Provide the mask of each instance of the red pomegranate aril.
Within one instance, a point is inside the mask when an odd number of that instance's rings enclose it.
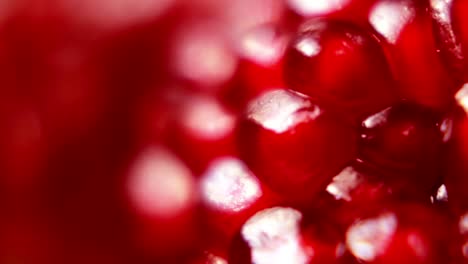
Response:
[[[435,210],[422,204],[406,203],[396,203],[386,205],[384,204],[365,213],[357,217],[355,222],[349,227],[346,233],[346,242],[349,249],[357,258],[366,263],[435,263],[451,263],[451,239],[454,232],[454,227],[449,219]]]
[[[358,153],[359,158],[365,163],[369,163],[377,167],[383,175],[390,173],[389,177],[395,177],[394,179],[388,178],[384,180],[400,182],[403,186],[409,190],[423,190],[430,191],[437,187],[438,179],[438,174],[441,164],[441,158],[439,155],[443,142],[443,135],[440,129],[439,125],[441,121],[440,115],[430,109],[407,102],[402,102],[367,118],[362,125],[360,143]]]
[[[182,158],[197,175],[203,172],[211,161],[221,156],[232,155],[237,155],[236,137],[238,130],[238,119],[236,115],[230,111],[219,101],[215,98],[210,96],[186,94],[185,98],[178,98],[182,103],[176,113],[175,125],[169,137],[169,145],[174,148],[175,152]]]
[[[241,156],[256,175],[268,186],[274,191],[291,200],[297,199],[304,201],[313,199],[314,195],[321,191],[332,177],[344,167],[355,155],[356,143],[356,135],[352,128],[343,123],[333,114],[311,102],[309,98],[284,90],[275,90],[263,94],[250,102],[245,114],[245,121],[241,124],[239,142],[241,150]]]
[[[406,185],[398,184],[393,181],[386,180],[384,176],[388,176],[388,174],[383,174],[362,165],[359,161],[353,163],[333,178],[326,189],[327,193],[322,195],[325,202],[321,205],[320,210],[323,214],[334,221],[338,227],[344,229],[352,223],[357,214],[363,210],[377,209],[383,204],[390,202],[413,201],[419,201],[429,205],[430,199],[428,192],[422,193],[416,189],[410,188]]]
[[[247,250],[253,263],[283,263],[287,261],[294,263],[307,263],[309,257],[308,253],[302,243],[300,231],[300,223],[302,216],[301,212],[289,207],[273,207],[261,211],[249,218],[243,226],[241,232],[242,243],[247,244]]]
[[[142,151],[131,166],[125,188],[125,196],[128,200],[133,223],[135,244],[145,253],[155,256],[173,256],[179,251],[191,250],[197,231],[196,210],[195,205],[197,193],[193,177],[189,169],[171,152],[164,147],[155,145]]]
[[[284,55],[285,50],[291,36],[290,31],[285,24],[277,23],[272,23],[257,26],[251,29],[243,35],[236,45],[240,56],[239,65],[236,78],[231,88],[227,90],[225,96],[230,102],[234,99],[238,100],[237,104],[239,104],[243,107],[253,98],[266,91],[284,87],[283,73]]]
[[[376,3],[372,9],[369,16],[369,22],[380,35],[386,40],[384,46],[391,65],[392,70],[398,83],[400,97],[408,99],[429,107],[442,109],[447,108],[452,101],[452,97],[455,92],[456,85],[453,79],[452,80],[439,57],[434,39],[431,19],[426,1],[415,1],[399,0],[395,1],[381,0]]]
[[[312,264],[327,263],[355,263],[353,258],[346,253],[346,249],[344,243],[344,236],[325,218],[312,215],[310,219],[304,216],[302,212],[290,207],[280,207],[278,206],[265,209],[257,213],[247,220],[243,226],[240,235],[231,248],[230,260],[238,261],[233,263],[283,263],[286,261],[293,263],[308,263]]]
[[[223,28],[221,23],[213,19],[208,19],[188,19],[178,26],[174,35],[169,45],[169,50],[171,54],[169,63],[174,75],[188,81],[200,90],[210,92],[216,92],[224,84],[231,79],[235,72],[238,62],[238,58],[228,43],[228,35]]]
[[[287,85],[291,89],[310,96],[315,99],[321,104],[333,110],[342,112],[349,118],[355,121],[384,108],[389,106],[396,101],[395,87],[387,61],[378,41],[374,36],[362,29],[349,23],[318,20],[311,20],[301,25],[296,37],[292,41],[286,54],[285,65],[285,78]]]
[[[173,85],[161,88],[156,88],[138,101],[134,111],[134,126],[137,145],[144,146],[148,144],[161,143],[166,144],[198,175],[203,172],[212,160],[220,156],[237,154],[236,137],[238,120],[236,115],[231,111],[218,99],[209,95],[191,92],[181,86]]]
[[[381,153],[389,158],[397,161],[406,162],[410,165],[416,163],[421,159],[429,157],[433,157],[438,147],[442,142],[442,134],[438,128],[439,120],[437,113],[429,109],[410,103],[402,102],[369,117],[362,123],[361,132],[361,140],[363,151],[367,151],[366,146],[375,148],[375,152]]]
[[[201,177],[199,182],[200,194],[203,206],[203,213],[202,220],[206,227],[206,239],[209,243],[213,243],[213,248],[221,249],[228,248],[228,246],[240,230],[243,223],[252,215],[258,211],[274,205],[279,202],[280,198],[260,182],[257,178],[247,167],[243,162],[236,157],[228,156],[224,156],[213,160]]]

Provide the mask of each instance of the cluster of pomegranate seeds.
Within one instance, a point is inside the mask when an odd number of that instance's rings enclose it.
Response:
[[[468,24],[465,17],[468,0],[244,0],[228,1],[206,0],[105,0],[101,1],[45,0],[7,0],[0,3],[0,235],[0,263],[48,264],[75,263],[117,264],[134,263],[241,264],[245,263],[340,264],[457,264],[468,263]]]

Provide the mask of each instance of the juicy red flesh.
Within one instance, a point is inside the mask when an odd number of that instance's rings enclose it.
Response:
[[[396,101],[396,90],[387,61],[377,39],[366,31],[358,27],[348,23],[330,21],[312,20],[302,25],[296,37],[292,40],[286,56],[285,71],[286,81],[290,88],[305,94],[309,95],[334,111],[341,111],[353,118],[362,118],[367,115],[389,106]]]
[[[75,263],[106,264],[146,263],[237,264],[250,263],[335,264],[457,264],[468,263],[468,85],[468,27],[466,0],[252,0],[220,1],[200,0],[66,1],[6,0],[0,3],[0,211],[0,263],[49,264]]]
[[[413,187],[419,190],[424,190],[428,191],[436,187],[439,178],[438,171],[439,170],[438,163],[441,147],[443,143],[442,133],[439,127],[441,120],[438,113],[426,108],[407,102],[403,102],[386,109],[381,112],[366,119],[362,124],[359,151],[359,159],[380,169],[382,175],[388,173],[387,177],[392,179],[384,179],[390,181],[404,181],[404,186]]]
[[[429,8],[428,6],[430,1],[390,1],[382,0],[377,2],[370,14],[370,22],[375,30],[377,31],[383,40],[383,45],[398,84],[399,96],[432,108],[446,109],[452,102],[453,95],[458,88],[456,80],[450,77],[451,69],[446,69],[439,56],[440,51],[435,43],[431,18],[432,14],[428,12]],[[396,16],[394,12],[398,12],[401,16]]]
[[[239,139],[243,158],[261,180],[268,184],[274,191],[291,197],[291,199],[309,200],[325,186],[332,176],[339,172],[342,166],[351,161],[356,149],[356,136],[352,129],[331,113],[312,103],[309,98],[300,96],[290,92],[277,90],[265,94],[252,102],[253,106],[246,113],[246,121],[241,126],[241,131]],[[297,103],[301,104],[293,112],[285,112],[281,107],[287,111]],[[275,111],[268,116],[267,111]],[[293,100],[289,102],[283,100]]]

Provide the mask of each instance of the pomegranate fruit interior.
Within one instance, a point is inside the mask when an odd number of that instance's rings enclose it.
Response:
[[[0,9],[0,263],[43,264],[180,264],[459,264],[468,263],[468,18],[468,0],[137,0],[3,0]]]

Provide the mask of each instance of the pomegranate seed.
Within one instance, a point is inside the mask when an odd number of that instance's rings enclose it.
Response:
[[[287,259],[294,260],[294,263],[309,263],[313,264],[326,263],[352,263],[353,258],[346,254],[346,250],[344,242],[344,237],[337,232],[334,226],[329,223],[323,218],[308,219],[298,210],[288,207],[273,207],[258,212],[246,221],[241,231],[241,240],[235,243],[233,250],[239,255],[243,255],[242,258],[234,258],[238,261],[240,259],[244,262],[234,262],[237,263],[246,263],[245,261],[260,263],[282,263]]]
[[[221,156],[237,154],[236,140],[237,128],[237,117],[229,111],[218,101],[214,98],[207,96],[199,96],[194,95],[184,98],[179,98],[182,104],[177,112],[174,130],[170,136],[170,144],[178,155],[184,159],[189,166],[197,174],[201,173],[213,159]],[[195,149],[197,152],[195,156]]]
[[[248,165],[259,178],[274,191],[289,197],[307,200],[313,198],[342,167],[353,158],[356,141],[354,131],[349,127],[343,124],[330,113],[309,101],[307,97],[283,90],[273,90],[258,97],[249,104],[246,114],[246,120],[242,126],[240,140],[242,155]]]
[[[226,93],[227,100],[237,99],[244,108],[246,103],[265,91],[276,89],[284,86],[283,73],[284,53],[290,37],[290,33],[284,24],[268,24],[257,26],[244,34],[237,45],[240,58],[239,67],[235,85]]]
[[[240,230],[243,223],[253,214],[260,210],[273,205],[278,202],[279,198],[260,182],[257,178],[247,167],[242,161],[237,158],[227,156],[215,159],[203,174],[200,181],[200,191],[204,209],[204,221],[206,224],[208,234],[214,237],[210,239],[215,243],[214,247],[226,247]]]
[[[136,243],[146,252],[156,255],[171,255],[180,250],[187,250],[193,242],[196,233],[195,210],[196,191],[193,177],[189,169],[172,153],[163,147],[159,146],[152,146],[141,153],[130,170],[127,187],[127,195],[135,220],[135,235]]]
[[[413,104],[407,102],[403,102],[369,117],[362,124],[360,145],[359,150],[359,158],[366,163],[370,163],[380,168],[382,174],[396,172],[388,176],[386,180],[391,182],[395,180],[399,184],[404,184],[406,189],[411,190],[425,190],[430,193],[437,185],[439,176],[438,172],[440,168],[441,161],[438,153],[441,149],[443,138],[439,126],[441,119],[437,113],[429,109]]]
[[[401,0],[393,1],[383,0],[377,2],[373,7],[369,16],[369,20],[374,28],[386,41],[385,47],[395,76],[399,84],[399,90],[400,96],[426,106],[436,108],[446,108],[451,102],[451,97],[455,91],[456,85],[449,75],[439,57],[433,35],[431,17],[427,10],[428,8],[426,1],[413,1]]]
[[[218,88],[232,77],[235,71],[237,64],[237,58],[232,50],[227,44],[227,37],[222,28],[219,27],[219,23],[208,21],[195,21],[189,20],[177,29],[181,32],[176,33],[170,45],[171,49],[172,67],[175,73],[183,78],[195,83],[200,89],[212,91]]]
[[[430,204],[430,196],[427,192],[423,193],[418,189],[411,189],[406,185],[393,181],[390,182],[384,178],[389,174],[383,174],[364,166],[358,161],[347,167],[341,172],[335,176],[326,189],[329,196],[322,195],[329,198],[320,208],[320,212],[326,212],[325,215],[332,220],[341,228],[349,226],[354,220],[357,214],[363,210],[370,210],[370,208],[376,209],[389,202],[416,201],[426,204]]]
[[[241,232],[243,238],[247,243],[251,251],[252,262],[257,263],[282,263],[289,261],[296,263],[307,263],[309,256],[301,242],[300,231],[300,223],[302,216],[300,212],[292,208],[278,207],[273,207],[259,212],[250,218],[244,225]]]
[[[405,203],[407,204],[395,204],[381,207],[377,210],[359,218],[350,226],[346,233],[346,243],[351,252],[359,259],[367,263],[450,263],[450,249],[448,243],[453,230],[450,221],[436,211],[428,207],[418,204]],[[436,224],[441,228],[432,228]]]
[[[341,111],[354,120],[359,120],[365,116],[389,106],[395,101],[395,86],[384,54],[375,37],[363,30],[351,24],[331,21],[311,20],[301,26],[296,38],[293,39],[286,55],[285,70],[285,79],[290,88],[310,96],[325,106],[336,111]]]

